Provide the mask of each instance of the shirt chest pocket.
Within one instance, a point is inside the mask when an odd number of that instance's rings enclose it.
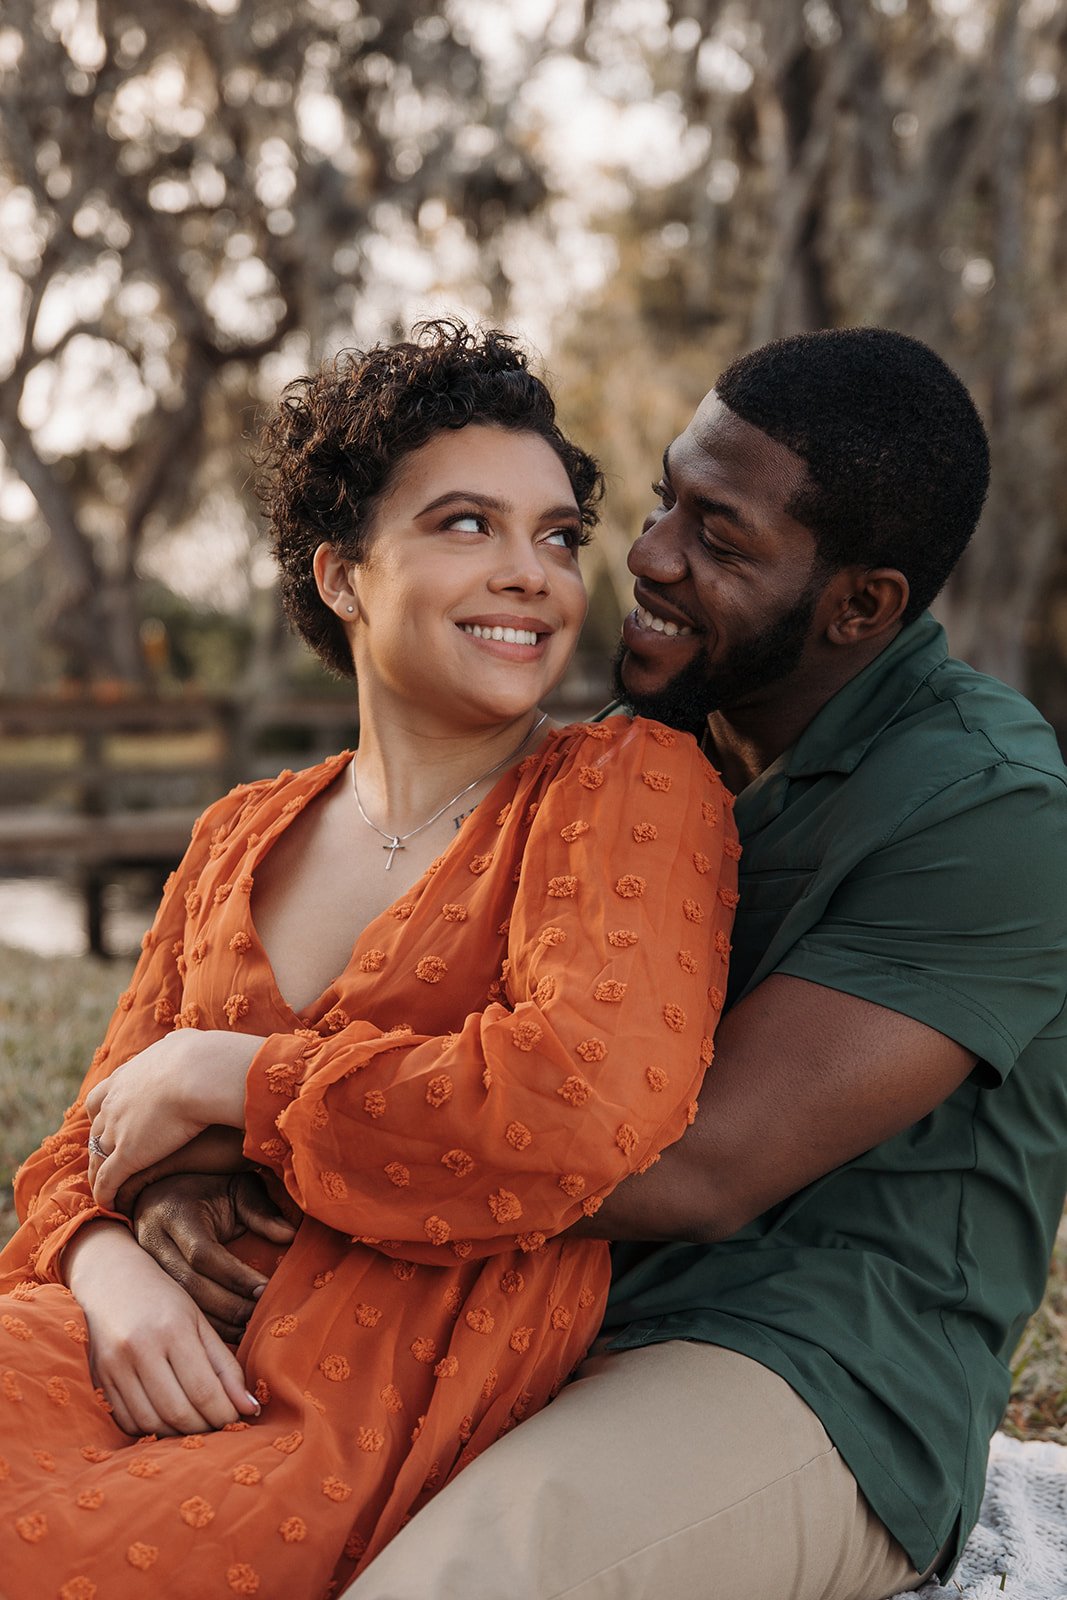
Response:
[[[741,904],[746,914],[785,914],[805,893],[813,877],[814,868],[798,867],[766,870],[741,873],[739,884]]]
[[[810,887],[814,876],[814,868],[784,868],[744,874],[739,883],[740,898],[732,938],[733,947],[729,984],[729,997],[731,1001],[743,990],[775,941],[782,925]]]

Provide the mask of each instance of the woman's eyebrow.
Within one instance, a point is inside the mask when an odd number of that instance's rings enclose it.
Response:
[[[425,505],[419,513],[421,515],[439,508],[454,501],[461,500],[506,514],[514,510],[511,503],[479,492],[462,489],[455,489],[444,493]]]
[[[505,515],[511,514],[515,508],[511,502],[476,491],[457,489],[443,494],[425,505],[417,515],[424,515],[453,502],[460,501]],[[538,514],[541,520],[558,519],[577,519],[580,514],[577,505],[572,502],[547,508]]]

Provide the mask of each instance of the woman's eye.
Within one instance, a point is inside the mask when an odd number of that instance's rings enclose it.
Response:
[[[453,517],[446,523],[446,527],[451,530],[467,532],[482,532],[486,526],[486,519],[480,514],[472,513],[463,513]]]
[[[580,530],[576,527],[565,527],[552,530],[545,538],[545,542],[554,544],[565,548],[574,549],[578,547],[581,542]]]

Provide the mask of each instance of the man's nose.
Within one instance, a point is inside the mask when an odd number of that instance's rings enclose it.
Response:
[[[675,506],[659,513],[649,520],[628,552],[628,565],[633,575],[662,583],[675,583],[686,577],[688,565],[680,534]]]

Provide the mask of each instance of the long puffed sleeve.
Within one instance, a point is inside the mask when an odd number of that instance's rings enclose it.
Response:
[[[104,1039],[61,1126],[22,1164],[15,1178],[15,1203],[22,1226],[4,1250],[0,1273],[61,1282],[60,1256],[76,1232],[88,1222],[105,1216],[129,1224],[125,1216],[96,1206],[87,1181],[89,1120],[83,1110],[84,1097],[94,1084],[172,1029],[194,1020],[182,1016],[182,994],[186,960],[183,943],[188,907],[197,893],[198,874],[260,786],[237,789],[208,809],[196,823],[187,853],[167,882],[153,925],[142,941],[142,951],[127,989],[121,994]]]
[[[250,1067],[246,1093],[246,1155],[275,1169],[305,1213],[380,1248],[425,1261],[442,1260],[442,1246],[461,1257],[515,1247],[533,1248],[587,1214],[625,1177],[646,1167],[684,1131],[713,1051],[712,1038],[723,996],[739,852],[728,796],[691,739],[648,721],[620,719],[565,734],[543,762],[541,788],[518,788],[509,810],[522,812],[522,827],[501,830],[498,861],[479,856],[469,869],[509,873],[511,910],[499,996],[443,1038],[353,1021],[329,1038],[277,1033],[267,1040]],[[440,982],[450,965],[430,949],[412,959],[411,985]],[[443,908],[463,921],[463,905]],[[463,932],[480,937],[473,917]]]

